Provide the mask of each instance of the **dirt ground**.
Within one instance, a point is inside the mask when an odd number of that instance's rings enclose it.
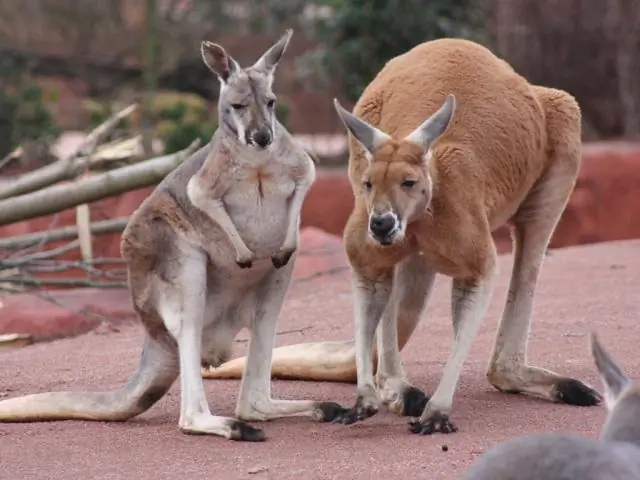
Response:
[[[474,344],[458,386],[452,417],[460,431],[447,435],[419,436],[409,433],[407,421],[386,411],[353,426],[318,424],[305,419],[278,420],[261,425],[267,431],[266,443],[240,443],[212,437],[182,435],[178,431],[179,391],[177,382],[166,397],[141,416],[128,422],[116,424],[73,421],[23,424],[0,424],[0,479],[256,479],[388,479],[397,478],[454,479],[488,446],[525,432],[550,430],[578,432],[596,437],[606,416],[604,406],[587,408],[553,404],[528,397],[497,393],[485,380],[484,373],[507,288],[512,256],[501,256],[499,280],[486,318]],[[638,307],[640,303],[640,240],[558,249],[547,258],[537,293],[529,352],[529,362],[578,378],[601,390],[588,350],[588,331],[594,329],[631,375],[640,376]],[[141,328],[136,325],[125,325],[114,331],[104,329],[77,337],[0,353],[0,397],[63,389],[110,389],[121,385],[133,371],[141,348]],[[291,288],[279,324],[278,344],[325,339],[351,339],[353,328],[351,289],[348,271],[297,283]],[[402,355],[409,375],[416,385],[433,393],[451,347],[449,280],[440,277],[422,322]],[[355,385],[344,384],[274,381],[273,395],[284,398],[312,398],[350,404],[355,400]],[[213,412],[232,416],[239,382],[207,380],[206,389]],[[238,338],[237,354],[245,352],[247,334],[243,331]]]

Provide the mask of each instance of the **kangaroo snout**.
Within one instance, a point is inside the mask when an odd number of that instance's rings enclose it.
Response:
[[[262,148],[266,148],[272,141],[272,137],[271,133],[267,130],[258,130],[252,134],[252,139],[253,143],[255,143],[258,147]]]
[[[392,242],[394,234],[399,230],[399,222],[397,216],[390,212],[387,212],[382,214],[372,214],[369,221],[369,229],[374,239],[384,245],[390,244]]]

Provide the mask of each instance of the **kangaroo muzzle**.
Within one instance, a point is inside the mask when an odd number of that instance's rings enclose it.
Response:
[[[273,136],[270,130],[266,128],[258,129],[247,131],[245,135],[245,139],[247,144],[263,149],[269,146],[273,141]]]
[[[393,212],[386,212],[382,214],[371,213],[369,221],[369,231],[373,239],[382,245],[388,245],[392,243],[395,237],[400,230],[400,222],[397,217]]]

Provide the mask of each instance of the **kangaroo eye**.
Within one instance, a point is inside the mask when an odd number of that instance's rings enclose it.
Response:
[[[406,180],[401,183],[401,187],[409,189],[413,187],[418,182],[414,180]]]
[[[371,182],[367,180],[368,181],[364,181],[363,184],[366,190],[371,190],[372,186],[372,184]]]
[[[273,108],[275,104],[275,99],[269,99],[267,103],[268,108]]]
[[[245,108],[246,106],[242,104],[234,103],[230,105],[232,106],[232,108],[236,110],[240,110]]]

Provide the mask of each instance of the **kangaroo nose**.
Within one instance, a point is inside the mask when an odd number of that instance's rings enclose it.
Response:
[[[257,131],[253,136],[253,139],[255,143],[259,146],[263,148],[267,146],[271,141],[271,136],[269,132],[260,130],[261,131]]]
[[[373,234],[380,237],[383,237],[387,235],[394,229],[396,225],[396,221],[391,214],[385,214],[377,216],[373,216],[370,221],[370,229]]]

